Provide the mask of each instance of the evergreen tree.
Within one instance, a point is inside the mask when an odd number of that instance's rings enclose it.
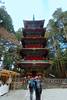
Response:
[[[10,16],[7,12],[5,8],[6,7],[0,7],[0,26],[5,27],[3,28],[8,29],[6,30],[12,33],[14,33],[14,28],[12,22],[12,20]]]

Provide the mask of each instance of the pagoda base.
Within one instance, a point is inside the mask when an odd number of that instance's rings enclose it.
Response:
[[[25,77],[30,76],[32,76],[33,77],[41,75],[42,76],[47,76],[47,71],[45,71],[49,69],[48,68],[40,67],[34,68],[36,67],[32,67],[28,68],[30,67],[24,67],[26,68],[21,68],[22,71],[21,76],[23,77],[27,76]]]
[[[39,62],[35,61],[37,62],[28,61],[26,62],[18,62],[16,66],[17,68],[21,70],[21,75],[24,76],[28,76],[29,75],[34,76],[39,75],[43,76],[47,75],[47,71],[48,72],[47,70],[50,68],[51,63],[49,62],[45,62],[41,61],[43,62]]]

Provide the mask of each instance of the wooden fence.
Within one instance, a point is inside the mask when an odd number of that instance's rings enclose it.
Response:
[[[54,79],[47,78],[43,79],[43,88],[67,88],[67,79]]]
[[[42,82],[43,80],[43,88],[67,88],[67,79],[53,79],[47,78],[43,78]],[[21,78],[23,79],[21,79],[18,81],[11,82],[13,83],[11,85],[12,89],[27,89],[27,79]],[[21,81],[20,82],[20,80],[21,80]]]

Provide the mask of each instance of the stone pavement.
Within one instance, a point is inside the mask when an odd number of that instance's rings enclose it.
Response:
[[[67,89],[44,89],[42,93],[42,99],[40,100],[67,100]],[[31,100],[29,98],[29,94],[28,90],[13,90],[15,91],[10,91],[9,93],[2,96],[0,96],[0,100]],[[34,100],[35,100],[35,99],[34,98]]]

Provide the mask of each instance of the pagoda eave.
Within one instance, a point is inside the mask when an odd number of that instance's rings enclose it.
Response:
[[[25,43],[27,45],[33,45],[32,48],[36,46],[34,45],[37,45],[37,48],[39,44],[40,45],[46,46],[46,42],[47,42],[46,38],[41,38],[29,37],[28,38],[26,37],[24,38],[22,38],[21,41],[23,46],[25,46]],[[35,44],[35,43],[36,43],[37,44]],[[27,47],[25,47],[25,48],[26,48]],[[42,47],[41,46],[41,48],[42,48]]]
[[[26,36],[28,37],[22,37],[21,41],[22,40],[26,40],[24,39],[28,40],[32,40],[30,39],[37,40],[46,40],[46,38],[42,37],[35,36],[37,37],[33,36],[34,37],[28,36],[30,37]]]
[[[24,48],[20,50],[20,55],[23,55],[21,56],[26,55],[32,55],[32,53],[35,55],[45,55],[46,57],[47,53],[48,55],[49,49],[41,48],[37,49],[39,48]]]
[[[23,53],[26,52],[30,51],[29,52],[31,51],[34,52],[35,51],[36,52],[40,52],[44,53],[44,52],[48,53],[49,51],[49,49],[47,48],[22,48],[20,52],[22,51]]]
[[[29,29],[25,28],[22,28],[24,34],[25,33],[28,32],[26,33],[31,32],[36,32],[34,33],[39,32],[44,32],[45,33],[46,32],[46,28],[40,29],[42,28],[37,28],[39,29],[35,28],[35,30],[33,27],[32,29],[28,28]]]
[[[39,22],[37,23],[41,22],[39,23],[44,23],[45,20],[44,19],[42,20],[36,20],[35,24],[36,23]],[[32,20],[24,20],[22,21],[26,24],[27,22],[29,24],[30,21],[32,24]]]
[[[43,27],[44,25],[44,21],[46,20],[35,20],[37,21],[32,20],[34,21],[30,20],[31,21],[27,20],[22,21],[24,22],[24,26],[25,28],[32,27],[33,24],[35,27]]]

